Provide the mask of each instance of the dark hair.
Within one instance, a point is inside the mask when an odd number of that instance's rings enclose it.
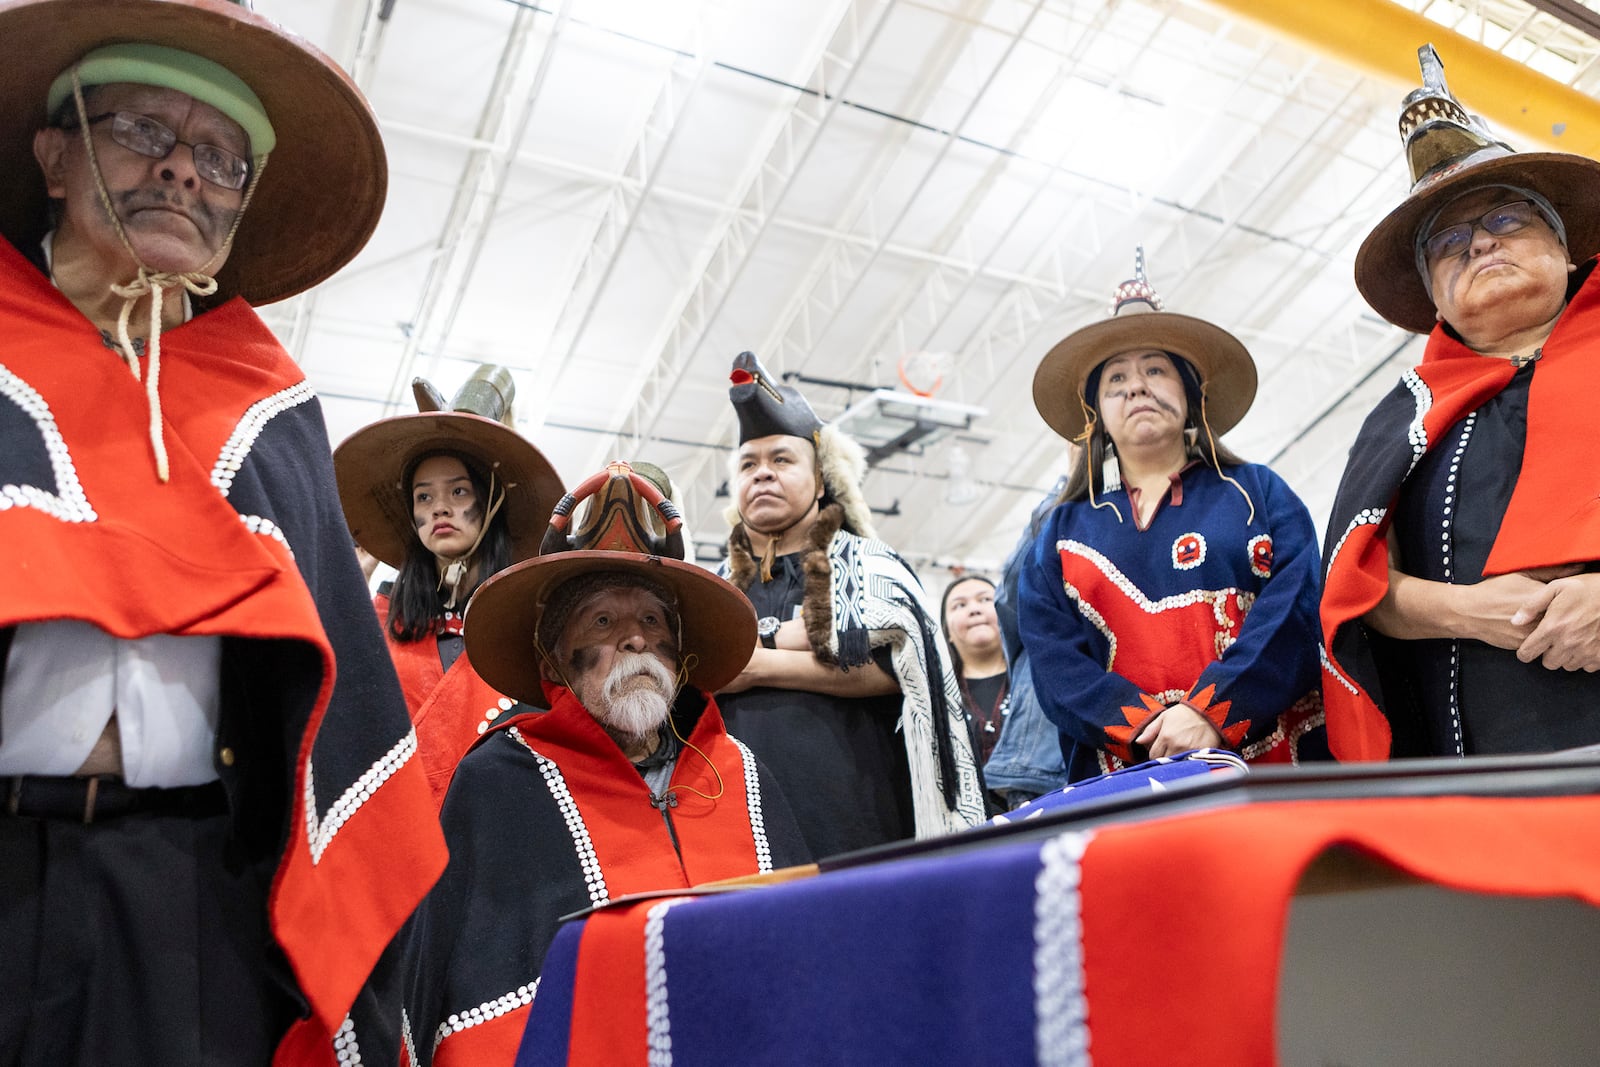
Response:
[[[431,634],[446,611],[439,589],[440,576],[435,556],[423,546],[419,537],[413,534],[407,542],[406,556],[390,591],[389,608],[386,624],[391,634],[401,642],[419,641]],[[481,583],[507,567],[511,561],[511,544],[503,512],[492,517],[474,555],[477,562],[476,582],[462,593],[469,597]],[[409,502],[411,482],[418,467],[426,460],[442,456],[458,459],[466,469],[480,509],[486,515],[490,504],[488,479],[482,474],[474,458],[444,449],[419,455],[407,465],[402,482]]]
[[[1091,482],[1096,493],[1102,493],[1101,469],[1105,456],[1106,432],[1099,418],[1097,394],[1101,371],[1106,363],[1102,362],[1091,370],[1085,379],[1084,396],[1093,415],[1091,431],[1079,452],[1066,484],[1054,503],[1088,499]],[[1215,439],[1206,426],[1201,425],[1202,399],[1201,379],[1196,369],[1186,358],[1167,352],[1182,381],[1187,404],[1186,430],[1195,429],[1195,440],[1187,446],[1190,457],[1213,469],[1242,465],[1245,461]]]
[[[948,622],[948,603],[951,593],[957,586],[969,581],[978,581],[987,585],[993,590],[997,589],[996,583],[987,577],[975,574],[966,574],[954,578],[945,588],[941,597],[940,616],[940,623],[958,680],[964,676],[964,664],[959,651],[950,637]]]

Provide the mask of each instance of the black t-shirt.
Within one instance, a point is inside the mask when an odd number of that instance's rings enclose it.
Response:
[[[965,677],[962,683],[967,705],[967,715],[972,724],[973,747],[981,766],[986,763],[998,740],[1009,712],[1007,674],[1003,671],[987,677]]]
[[[808,692],[761,687],[717,698],[730,733],[745,743],[766,764],[790,804],[808,846],[817,859],[912,836],[914,831],[908,764],[902,736],[897,727],[903,698],[898,694],[866,698],[842,698]],[[803,600],[804,578],[800,552],[776,558],[771,582],[756,580],[746,592],[760,617],[794,618]],[[892,675],[888,649],[874,649],[874,661]]]

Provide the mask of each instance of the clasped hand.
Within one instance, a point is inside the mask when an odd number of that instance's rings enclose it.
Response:
[[[1510,643],[1490,642],[1508,648],[1514,648],[1521,662],[1531,663],[1537,660],[1549,669],[1600,671],[1600,573],[1584,572],[1581,565],[1573,564],[1487,579],[1483,585],[1503,579],[1530,578],[1537,584],[1531,590],[1524,585],[1507,620],[1514,633],[1521,632],[1521,638]]]
[[[1222,735],[1211,722],[1192,708],[1182,703],[1176,703],[1169,706],[1145,726],[1135,739],[1135,743],[1146,748],[1151,758],[1162,758],[1205,747],[1221,747],[1223,743]]]

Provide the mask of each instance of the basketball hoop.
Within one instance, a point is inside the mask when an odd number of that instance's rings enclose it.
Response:
[[[898,381],[909,391],[920,397],[929,398],[934,396],[942,386],[945,374],[952,368],[954,359],[951,353],[919,351],[903,353],[897,364]]]

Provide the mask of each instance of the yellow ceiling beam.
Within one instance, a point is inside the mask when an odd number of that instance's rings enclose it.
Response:
[[[1421,85],[1416,49],[1432,41],[1440,54],[1450,88],[1468,111],[1485,117],[1491,129],[1519,150],[1555,149],[1600,159],[1600,102],[1390,0],[1213,0],[1212,4],[1311,50],[1402,87],[1393,100],[1396,120],[1404,92]]]

